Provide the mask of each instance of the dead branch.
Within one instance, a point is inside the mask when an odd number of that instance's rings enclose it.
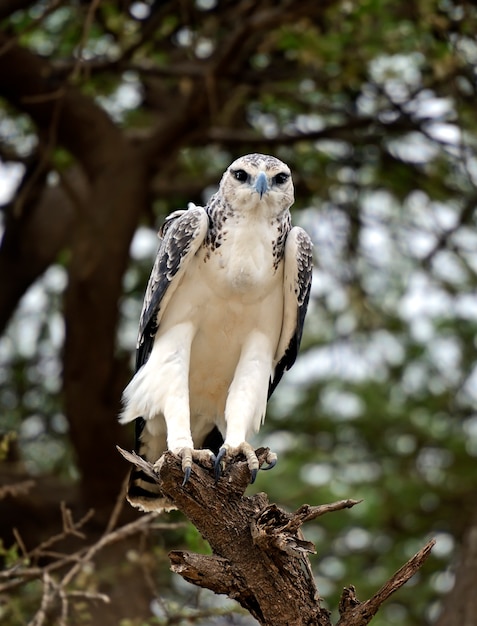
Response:
[[[125,457],[157,480],[165,494],[174,500],[177,507],[190,519],[213,550],[213,555],[203,555],[182,551],[172,551],[169,555],[172,570],[191,583],[234,598],[264,626],[306,625],[331,626],[330,614],[321,604],[320,596],[315,584],[308,555],[315,552],[315,546],[303,537],[300,526],[326,513],[339,511],[356,505],[360,501],[348,500],[317,506],[302,505],[295,513],[287,513],[274,504],[269,503],[266,494],[260,493],[250,497],[243,496],[251,478],[246,461],[236,460],[228,465],[219,481],[215,482],[211,469],[194,465],[189,482],[182,487],[183,475],[180,460],[171,453],[166,453],[154,467],[136,455],[121,451]],[[405,583],[423,564],[434,544],[431,540],[422,550],[411,559],[371,598],[365,602],[358,602],[353,586],[344,590],[340,604],[340,618],[337,626],[366,626],[385,600]],[[264,462],[267,450],[261,449],[257,451],[260,464]]]
[[[318,626],[330,626],[329,612],[320,605],[320,601],[302,539],[296,535],[285,538],[286,550],[279,549],[274,526],[261,523],[260,517],[269,505],[267,495],[262,493],[249,497],[243,495],[250,481],[250,474],[246,461],[229,464],[220,480],[216,484],[210,470],[195,466],[190,482],[181,488],[182,476],[181,465],[173,455],[166,454],[159,475],[163,491],[172,497],[179,509],[183,511],[209,543],[214,553],[213,557],[176,551],[172,554],[173,564],[172,569],[195,584],[204,585],[218,593],[225,593],[235,599],[255,617],[261,624],[279,626],[289,624],[314,624]],[[262,449],[257,452],[260,463],[264,462],[267,450]],[[283,533],[283,524],[278,530]]]
[[[30,562],[44,556],[50,556],[49,547],[65,538],[70,534],[66,530],[44,542],[29,552],[22,555],[22,560],[10,568],[0,572],[0,579],[5,581],[0,586],[0,594],[18,587],[29,581],[48,576],[53,572],[63,569],[69,565],[71,566],[64,576],[61,583],[64,586],[70,583],[77,574],[81,571],[81,567],[107,546],[120,541],[130,536],[144,532],[151,528],[159,528],[170,529],[177,528],[177,524],[157,524],[157,514],[152,513],[139,518],[138,519],[102,536],[98,541],[89,546],[84,547],[73,554],[64,554],[58,553],[55,560],[42,567],[38,566],[29,566]],[[83,525],[88,518],[88,514],[77,522],[73,523],[73,529],[77,529]]]
[[[90,511],[78,521],[74,520],[71,512],[62,502],[61,509],[61,516],[63,524],[62,532],[51,537],[31,550],[27,549],[19,533],[14,534],[20,550],[20,556],[15,564],[0,572],[0,594],[22,586],[34,580],[42,580],[42,593],[40,605],[27,626],[43,626],[49,621],[51,612],[59,611],[57,618],[58,626],[66,626],[71,623],[72,601],[83,600],[89,602],[110,603],[110,597],[103,593],[81,588],[81,583],[77,580],[87,563],[93,562],[97,555],[108,546],[137,534],[143,534],[156,529],[168,530],[183,527],[184,523],[159,523],[156,512],[140,517],[134,521],[112,530],[117,521],[120,505],[114,508],[104,534],[90,545],[84,546],[73,553],[62,553],[51,549],[65,539],[73,536],[85,541],[87,536],[81,531],[94,512]],[[42,566],[34,564],[46,557],[49,562]]]
[[[432,547],[436,544],[433,538],[417,553],[402,566],[381,588],[375,595],[365,602],[358,602],[356,595],[356,589],[352,586],[344,589],[341,599],[339,608],[340,616],[337,626],[361,626],[369,623],[380,607],[390,596],[407,582],[421,567],[430,554]]]
[[[26,480],[20,482],[0,487],[0,500],[8,496],[16,497],[27,494],[30,490],[36,483],[32,480]]]
[[[46,619],[47,615],[47,611],[52,602],[53,598],[52,587],[52,580],[48,573],[45,571],[42,577],[43,587],[43,591],[41,603],[40,607],[32,620],[30,621],[28,626],[42,626]]]

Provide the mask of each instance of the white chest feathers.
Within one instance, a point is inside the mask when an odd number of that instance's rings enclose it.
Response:
[[[278,236],[278,229],[267,223],[256,221],[251,228],[250,225],[235,224],[230,230],[225,229],[219,246],[209,246],[205,244],[198,254],[198,268],[207,283],[209,288],[222,298],[227,298],[237,296],[248,301],[260,299],[269,293],[283,280],[283,263],[277,259],[276,244]]]

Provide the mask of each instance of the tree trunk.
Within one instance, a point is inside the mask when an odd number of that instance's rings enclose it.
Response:
[[[466,531],[461,548],[459,561],[456,566],[457,573],[454,587],[451,592],[447,595],[442,612],[435,626],[474,626],[477,622],[477,595],[474,588],[477,577],[477,516]]]

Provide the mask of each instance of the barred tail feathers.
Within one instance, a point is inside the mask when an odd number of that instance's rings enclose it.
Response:
[[[161,490],[160,485],[140,468],[133,468],[130,473],[126,498],[131,505],[145,512],[159,511],[168,511],[176,508],[173,502]],[[135,421],[136,438],[135,451],[144,459],[152,463],[156,462],[167,449],[164,419],[160,416],[147,421],[140,417]]]
[[[148,476],[141,470],[137,468],[132,468],[130,475],[126,498],[132,506],[146,512],[160,512],[173,510],[177,508],[174,504],[172,500],[167,497],[161,490],[159,485],[154,482],[152,478]]]

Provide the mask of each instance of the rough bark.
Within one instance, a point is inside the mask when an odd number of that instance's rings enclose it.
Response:
[[[124,440],[126,434],[117,421],[121,391],[127,382],[129,374],[127,364],[115,356],[116,331],[118,319],[118,303],[122,289],[122,278],[128,259],[128,248],[141,211],[145,205],[145,176],[143,163],[135,158],[135,152],[125,142],[123,148],[94,185],[87,205],[81,214],[71,247],[72,255],[68,270],[69,279],[65,297],[64,394],[66,411],[82,477],[85,501],[90,506],[94,505],[97,510],[111,507],[123,476],[116,459],[112,458],[111,436]],[[93,460],[91,456],[91,446],[103,452]]]
[[[322,606],[319,592],[316,587],[308,554],[315,552],[314,545],[304,539],[301,529],[303,524],[324,514],[341,510],[359,504],[357,500],[347,500],[319,506],[302,505],[294,514],[287,513],[274,504],[270,504],[266,494],[260,493],[250,497],[243,496],[250,480],[250,473],[246,462],[236,460],[227,466],[221,478],[216,483],[211,469],[194,465],[191,477],[186,486],[182,485],[183,475],[180,461],[171,453],[166,453],[155,467],[136,455],[122,451],[124,457],[156,478],[163,490],[192,522],[212,547],[213,555],[201,555],[183,551],[170,552],[171,569],[190,582],[235,599],[264,626],[331,626],[330,612]],[[336,626],[364,626],[369,623],[383,602],[418,570],[429,554],[434,542],[430,542],[411,559],[369,600],[361,602],[357,599],[354,587],[345,588],[339,605],[340,618]],[[264,462],[267,450],[261,449],[257,451],[260,463]]]

